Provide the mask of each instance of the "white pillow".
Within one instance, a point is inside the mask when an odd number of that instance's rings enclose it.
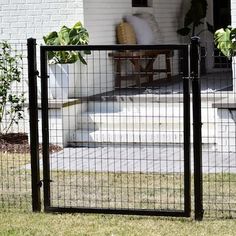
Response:
[[[134,15],[147,21],[149,24],[151,28],[155,38],[155,43],[164,43],[164,38],[157,21],[156,20],[155,16],[153,14],[145,12],[137,12],[139,13],[135,13]]]
[[[147,21],[144,20],[144,19],[131,15],[125,16],[125,21],[126,21],[133,26],[136,35],[137,43],[138,44],[144,44],[148,45],[156,43],[155,42],[155,38],[151,28]]]

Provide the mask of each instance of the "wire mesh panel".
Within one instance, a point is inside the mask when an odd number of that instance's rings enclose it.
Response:
[[[231,61],[219,54],[219,50],[212,55],[209,53],[204,55],[205,66],[213,72],[202,74],[201,79],[202,113],[202,120],[203,124],[202,128],[203,158],[203,201],[206,216],[219,217],[235,217],[236,203],[235,173],[236,173],[235,163],[236,159],[235,148],[236,143],[235,138],[236,133],[235,126],[235,103],[236,99],[235,94],[235,78],[234,74],[235,66],[234,59]]]
[[[27,79],[27,47],[26,42],[22,43],[9,43],[5,41],[1,41],[0,44],[0,211],[26,210],[30,210],[31,206],[31,173],[29,164],[30,160],[28,139],[29,137],[29,129],[28,125],[29,121],[28,114],[28,98],[27,94],[28,90]]]
[[[49,211],[72,211],[147,214],[185,216],[189,216],[190,209],[189,134],[189,121],[185,123],[184,114],[188,117],[189,109],[189,90],[187,77],[188,65],[188,46],[179,46],[135,46],[131,47],[111,46],[57,47],[41,47],[42,106],[44,153],[44,191],[45,209]],[[46,59],[47,51],[55,52],[64,50],[78,52],[84,57],[86,64],[79,61],[74,64],[49,64]],[[49,155],[49,144],[57,145],[61,151]],[[184,98],[187,104],[184,108]],[[46,79],[48,73],[48,83]]]

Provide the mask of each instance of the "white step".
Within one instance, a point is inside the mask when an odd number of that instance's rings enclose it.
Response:
[[[134,102],[89,102],[88,105],[88,112],[101,113],[114,113],[118,112],[125,111],[129,113],[136,113],[147,112],[148,110],[152,110],[156,112],[157,113],[161,111],[161,110],[165,110],[170,112],[174,112],[180,114],[183,110],[183,104],[181,103],[172,101],[171,103],[154,103]]]
[[[78,130],[72,135],[70,140],[73,142],[95,142],[102,143],[100,142],[111,143],[157,143],[161,142],[166,143],[182,143],[183,141],[183,132],[164,132],[142,131],[102,131],[100,130],[91,132],[79,130]]]
[[[121,103],[115,102],[89,102],[87,112],[89,114],[95,114],[108,115],[108,116],[113,114],[131,116],[144,116],[171,117],[183,117],[184,108],[182,103],[172,101],[171,103],[135,103],[127,102],[129,103],[119,102]],[[205,122],[211,121],[217,118],[217,108],[212,108],[210,104],[206,104],[202,103],[202,121]],[[190,113],[192,117],[192,112],[190,112]],[[207,110],[205,109],[207,105]]]
[[[181,130],[183,126],[182,127],[183,121],[183,117],[175,116],[168,117],[166,116],[155,116],[151,114],[135,115],[137,114],[127,114],[123,112],[117,113],[83,113],[78,119],[77,125],[78,129],[85,130],[95,130],[99,129],[114,130],[155,130],[155,129],[159,130],[163,129],[165,130],[172,129],[177,130]]]
[[[83,143],[87,144],[92,143],[102,144],[103,143],[111,143],[116,144],[129,143],[131,144],[136,143],[149,144],[158,143],[171,144],[175,143],[176,144],[183,143],[183,132],[172,132],[174,131],[167,132],[145,131],[104,131],[100,130],[91,132],[87,131],[78,130],[72,134],[70,138],[70,144]],[[211,136],[212,137],[203,137],[203,143],[215,143],[215,138]]]

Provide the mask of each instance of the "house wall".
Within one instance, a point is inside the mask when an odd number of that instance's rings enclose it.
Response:
[[[181,39],[176,32],[179,26],[179,18],[183,17],[182,11],[184,5],[182,0],[159,0],[153,1],[152,7],[144,8],[132,8],[132,0],[122,0],[118,1],[110,0],[84,0],[84,17],[85,26],[88,30],[90,35],[90,44],[100,44],[104,45],[108,44],[116,44],[116,25],[123,20],[121,19],[126,15],[144,11],[154,14],[156,18],[160,28],[164,43],[180,43]],[[98,61],[100,68],[106,68],[108,71],[107,75],[103,76],[96,75],[93,71],[89,71],[90,76],[89,80],[96,81],[93,85],[95,93],[108,91],[109,90],[113,90],[114,86],[114,76],[112,72],[112,60],[106,58],[106,55],[101,53],[100,57],[107,59]],[[158,64],[164,64],[159,61]],[[98,67],[97,63],[94,68]]]
[[[231,0],[231,22],[233,27],[236,27],[236,0]],[[232,65],[233,73],[233,90],[236,91],[236,68],[235,57],[234,57]]]
[[[236,0],[231,0],[231,18],[232,26],[235,27],[236,27]]]
[[[33,37],[37,39],[41,43],[43,36],[50,32],[54,30],[58,30],[61,26],[66,25],[71,26],[77,21],[84,21],[83,12],[83,0],[17,0],[0,0],[0,40],[21,41],[25,42],[28,37]]]
[[[112,44],[116,43],[116,37],[115,32],[116,26],[122,19],[125,15],[135,13],[135,12],[146,11],[150,12],[154,14],[159,24],[165,43],[176,43],[180,42],[180,37],[176,33],[176,31],[180,25],[179,24],[179,19],[184,17],[182,15],[184,5],[182,0],[159,0],[153,1],[153,7],[143,8],[132,8],[132,0],[122,0],[118,1],[110,0],[85,0],[84,5],[85,25],[88,30],[90,34],[90,44]]]
[[[118,1],[110,0],[0,0],[0,39],[6,39],[12,41],[21,41],[25,42],[27,37],[33,37],[38,40],[38,44],[42,43],[42,37],[53,30],[57,30],[63,25],[72,26],[78,19],[84,23],[90,34],[90,44],[112,44],[116,43],[116,35],[115,30],[116,26],[122,19],[126,15],[141,11],[147,11],[154,14],[159,24],[164,43],[178,43],[189,42],[189,40],[176,34],[176,30],[183,25],[184,16],[190,4],[190,0],[153,0],[153,7],[143,8],[132,8],[131,0],[122,0]],[[87,77],[88,81],[95,81],[95,84],[90,83],[93,87],[93,93],[98,93],[113,89],[114,85],[114,75],[112,74],[113,68],[112,61],[108,59],[101,61],[92,59],[95,63],[99,64],[99,72],[106,68],[105,74],[101,76],[99,73],[94,73],[93,69],[88,68],[88,73]],[[212,0],[209,0],[209,10],[212,2]],[[107,57],[100,54],[99,57]],[[98,68],[95,64],[94,68]]]

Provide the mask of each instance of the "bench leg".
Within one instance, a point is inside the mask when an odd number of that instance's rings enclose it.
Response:
[[[116,71],[115,84],[115,88],[121,88],[121,60],[119,59],[115,61],[116,65]]]
[[[156,59],[157,58],[151,58],[153,59],[148,59],[148,62],[146,67],[145,70],[148,74],[148,82],[151,83],[153,82],[154,70],[154,69],[153,65]]]
[[[166,53],[165,58],[166,56],[166,68],[167,74],[166,72],[167,76],[167,79],[171,79],[171,72],[170,57],[170,53]]]
[[[132,62],[134,66],[134,71],[136,83],[136,86],[140,88],[141,84],[141,76],[140,74],[141,70],[140,59],[136,59],[132,61]]]

